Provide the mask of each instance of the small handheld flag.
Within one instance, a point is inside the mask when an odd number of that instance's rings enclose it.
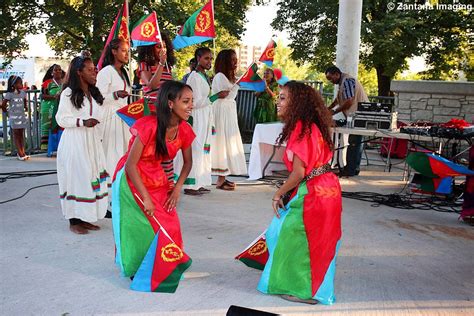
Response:
[[[239,260],[249,267],[261,270],[263,270],[268,259],[269,255],[265,237],[266,229],[262,234],[255,239],[246,249],[234,258]]]
[[[259,92],[263,92],[265,89],[265,83],[263,79],[258,75],[257,70],[258,72],[258,67],[256,63],[254,61],[245,73],[237,82],[240,86],[240,87],[245,88]]]
[[[149,103],[148,98],[142,98],[128,105],[123,107],[116,112],[119,117],[130,127],[135,123],[135,121],[145,116],[149,115],[156,110],[154,105]]]
[[[275,50],[277,46],[276,42],[274,40],[270,40],[270,41],[263,52],[260,58],[259,57],[259,61],[265,63],[268,67],[272,67],[275,53]]]
[[[106,49],[110,42],[114,39],[118,38],[124,40],[128,43],[130,42],[128,19],[129,17],[128,11],[129,12],[127,0],[125,0],[123,6],[119,11],[115,19],[114,23],[110,32],[107,38],[106,43],[99,60],[97,64],[97,68],[99,71],[102,67],[103,62],[105,57]]]
[[[158,27],[156,12],[154,11],[147,15],[143,16],[140,20],[136,22],[131,32],[130,36],[134,47],[140,46],[144,46],[153,45],[162,41],[159,26]]]
[[[216,37],[214,22],[214,11],[213,0],[210,0],[201,8],[192,14],[178,32],[178,34],[173,41],[173,47],[177,50],[181,49],[185,47],[204,42],[212,39]]]

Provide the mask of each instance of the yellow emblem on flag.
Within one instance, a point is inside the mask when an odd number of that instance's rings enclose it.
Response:
[[[269,58],[274,58],[275,53],[275,49],[273,48],[272,48],[266,51],[266,57]]]
[[[125,41],[128,41],[129,39],[127,27],[127,23],[124,21],[122,21],[120,26],[119,31],[118,38]]]
[[[137,114],[141,112],[143,112],[144,108],[144,104],[140,102],[136,102],[129,105],[127,109],[128,114],[133,114],[131,115]]]
[[[161,258],[166,262],[174,262],[179,260],[183,257],[183,253],[181,249],[174,243],[169,243],[169,244],[162,248],[161,251]]]
[[[328,187],[316,186],[314,187],[315,193],[318,196],[329,198],[333,198],[338,197],[339,193],[338,189],[336,188]]]
[[[148,38],[152,36],[155,32],[155,28],[152,22],[145,22],[147,23],[143,23],[140,30],[142,36]]]
[[[263,254],[267,249],[266,241],[260,240],[252,247],[248,250],[248,253],[253,256],[257,256]]]
[[[201,32],[202,33],[209,29],[211,25],[211,19],[210,12],[203,9],[197,17],[195,27],[195,31]]]

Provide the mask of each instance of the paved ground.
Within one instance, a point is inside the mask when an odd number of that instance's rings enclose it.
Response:
[[[338,261],[336,281],[337,303],[332,306],[310,306],[287,302],[275,296],[266,296],[255,290],[261,272],[248,268],[232,258],[266,228],[272,217],[270,198],[275,189],[268,185],[250,185],[239,185],[237,192],[227,192],[216,190],[204,197],[183,196],[179,210],[187,253],[194,259],[187,278],[183,280],[175,294],[142,293],[129,290],[130,280],[119,276],[119,271],[113,263],[114,249],[110,219],[99,222],[103,230],[83,236],[74,235],[68,229],[68,222],[62,218],[59,206],[57,185],[34,190],[20,200],[0,205],[0,267],[0,314],[8,315],[224,315],[231,304],[288,315],[474,315],[474,228],[459,222],[457,214],[418,210],[400,210],[387,207],[371,207],[369,203],[344,198],[343,241]],[[398,192],[402,187],[400,172],[384,173],[372,166],[356,180],[342,180],[344,191]],[[57,182],[55,175],[36,178],[13,179],[0,184],[0,201],[20,195],[31,186]],[[0,172],[55,169],[55,161],[41,156],[26,162],[0,158]]]

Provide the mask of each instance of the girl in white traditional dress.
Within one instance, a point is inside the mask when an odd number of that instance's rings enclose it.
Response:
[[[184,193],[188,195],[201,195],[211,191],[203,187],[212,185],[211,170],[211,159],[210,155],[213,124],[213,119],[211,105],[209,98],[211,89],[210,86],[210,80],[205,72],[212,68],[212,54],[210,49],[206,47],[200,47],[195,52],[195,56],[197,63],[196,69],[188,76],[186,83],[193,89],[194,106],[192,111],[192,115],[189,121],[196,136],[192,145],[192,157],[193,165],[190,173],[184,184]],[[175,174],[178,174],[183,164],[181,155],[177,155],[175,159]]]
[[[115,169],[118,161],[127,151],[129,141],[131,137],[129,127],[115,112],[128,104],[128,99],[130,88],[130,81],[125,66],[129,60],[129,43],[120,39],[113,39],[108,46],[104,60],[103,67],[99,72],[97,76],[97,85],[104,99],[103,105],[104,113],[103,121],[101,122],[103,133],[102,140],[106,161],[106,170],[111,174]],[[111,203],[111,188],[109,188],[109,195],[108,199]]]
[[[57,154],[57,171],[61,205],[63,214],[70,222],[70,230],[77,234],[87,234],[89,230],[97,230],[101,227],[89,223],[104,218],[108,207],[107,194],[107,184],[109,177],[106,168],[106,162],[103,148],[101,144],[102,132],[99,125],[103,118],[103,97],[97,87],[95,87],[97,74],[94,64],[90,57],[83,55],[72,60],[60,99],[58,111],[56,117],[59,126],[64,127]]]
[[[236,52],[230,48],[219,52],[216,59],[214,69],[216,74],[212,83],[212,95],[218,94],[219,99],[214,102],[212,106],[216,132],[211,152],[212,164],[212,174],[218,176],[216,188],[224,190],[235,190],[235,184],[225,178],[229,175],[243,175],[247,173],[245,157],[243,146],[238,124],[237,110],[235,98],[238,92],[239,86],[235,84],[236,80],[235,71],[236,71],[238,62]]]

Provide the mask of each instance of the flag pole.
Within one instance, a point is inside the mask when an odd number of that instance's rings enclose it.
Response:
[[[216,35],[213,39],[213,46],[214,58],[217,58],[215,57],[216,55],[216,41],[217,33],[215,33]],[[214,4],[214,0],[211,0],[212,4],[212,9],[213,17],[212,17],[214,25],[214,30],[215,28],[215,17],[214,15],[215,11]]]
[[[131,48],[130,29],[130,16],[129,5],[128,0],[125,0],[126,5],[127,17],[127,29],[129,45],[129,49],[128,51],[129,53],[128,70],[130,85],[130,94],[133,90],[132,85],[133,81],[132,76],[133,73],[131,59]]]

